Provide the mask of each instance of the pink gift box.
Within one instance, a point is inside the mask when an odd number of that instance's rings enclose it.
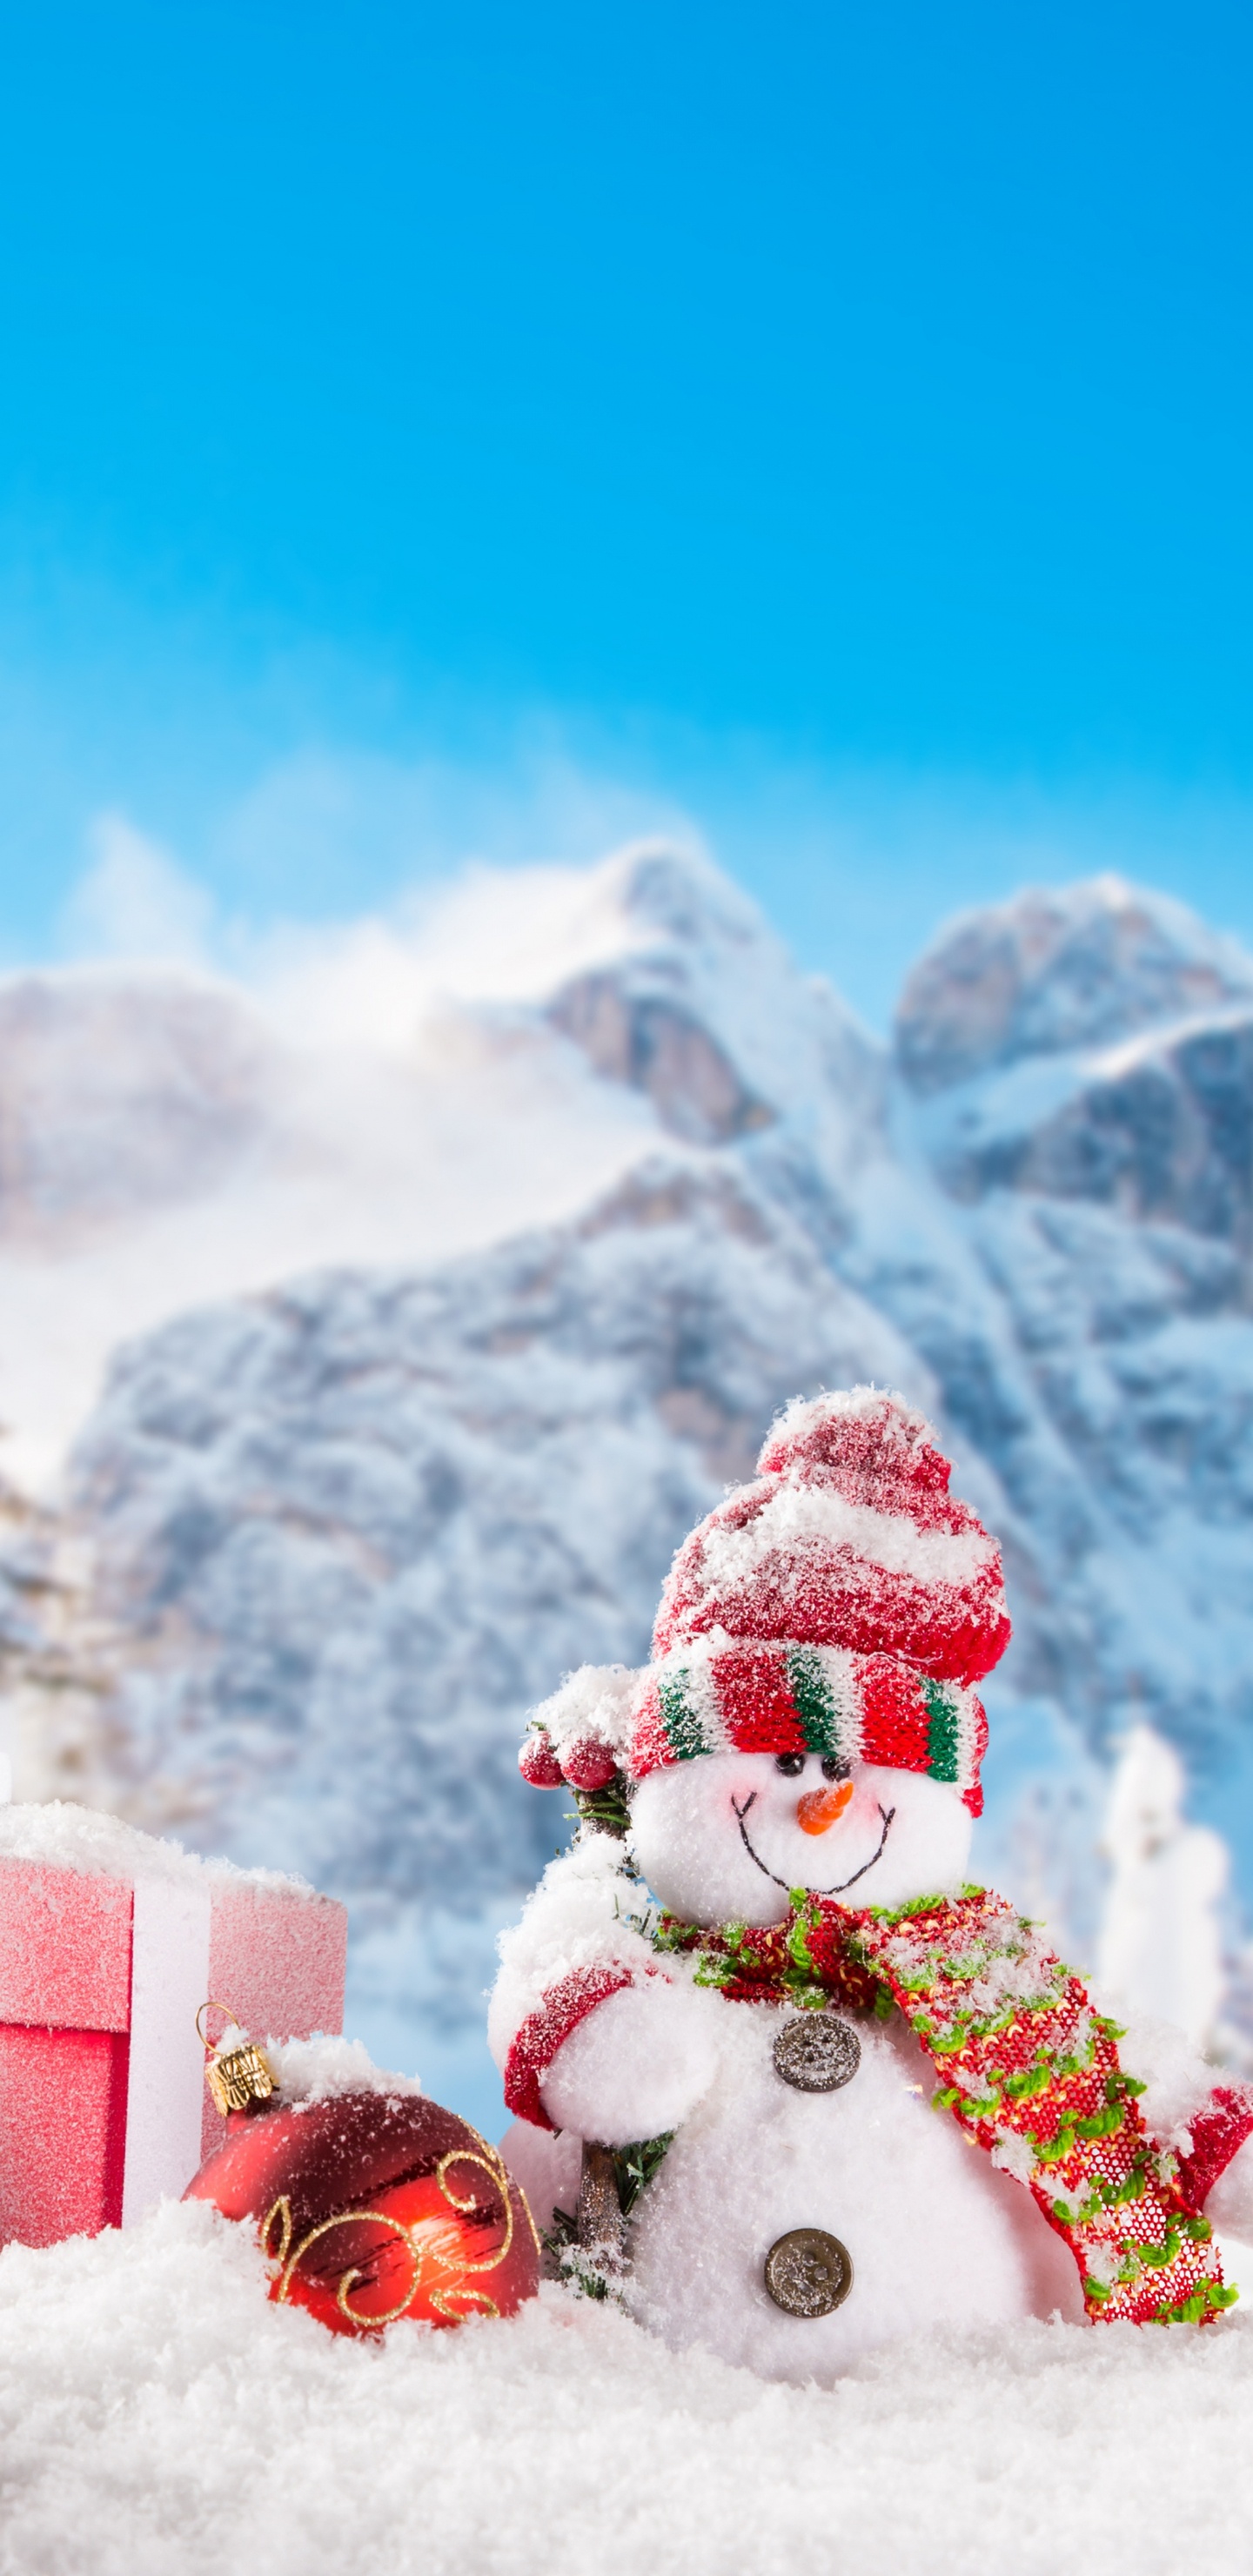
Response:
[[[203,2083],[204,2051],[195,2031],[196,2010],[211,1996],[226,2005],[254,2037],[303,2037],[342,2029],[346,1935],[345,1909],[297,1881],[197,1860],[107,1817],[56,1802],[46,1807],[0,1808],[0,2240],[46,2245],[68,2235],[133,2223],[162,2196],[179,2196],[225,2129]]]

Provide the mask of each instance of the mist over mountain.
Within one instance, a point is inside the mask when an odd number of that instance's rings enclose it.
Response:
[[[68,1316],[112,1261],[108,1380],[74,1441],[59,1538],[47,1539],[91,1686],[70,1729],[27,1677],[19,1753],[53,1782],[67,1744],[87,1792],[237,1857],[303,1868],[352,1904],[357,2013],[426,2055],[474,2025],[494,1931],[561,1832],[560,1802],[521,1787],[513,1763],[526,1708],[581,1659],[640,1661],[670,1553],[695,1518],[750,1468],[772,1412],[790,1395],[865,1377],[899,1386],[934,1415],[965,1490],[1004,1540],[1016,1638],[988,1693],[993,1731],[980,1865],[1089,1955],[1101,1905],[1100,1814],[1112,1744],[1146,1720],[1180,1750],[1193,1813],[1227,1836],[1242,1900],[1253,1897],[1253,1429],[1253,962],[1178,906],[1108,878],[968,916],[942,935],[908,979],[890,1048],[871,1040],[828,986],[800,973],[747,900],[704,862],[642,847],[587,871],[547,870],[458,897],[419,955],[374,964],[387,1045],[315,1056],[299,1020],[234,999],[215,1048],[202,993],[154,975],[127,988],[130,1062],[146,1066],[111,1112],[127,1136],[108,1209],[75,1189],[65,1139],[99,1037],[102,979],[42,978],[44,1021],[56,1018],[60,1091],[33,1096],[16,1003],[0,989],[0,1080],[26,1104],[22,1170],[57,1170],[56,1225],[24,1259]],[[171,1151],[171,1088],[211,1125],[212,1156]]]

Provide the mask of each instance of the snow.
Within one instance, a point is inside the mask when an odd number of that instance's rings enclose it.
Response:
[[[539,2006],[548,1988],[581,1969],[614,1965],[652,1982],[658,1961],[644,1927],[649,1914],[647,1890],[623,1876],[624,1847],[608,1834],[581,1833],[570,1848],[551,1860],[538,1886],[528,1898],[520,1921],[500,1934],[500,1968],[489,2011],[489,2040],[501,2066],[521,2021]]]
[[[1152,2012],[1176,2024],[1199,2050],[1212,2046],[1223,1992],[1222,1944],[1217,1909],[1226,1879],[1229,1856],[1223,1841],[1209,1829],[1185,1824],[1181,1812],[1185,1777],[1176,1753],[1149,1727],[1132,1728],[1118,1759],[1106,1823],[1106,1847],[1111,1861],[1111,1881],[1102,1930],[1099,1973],[1120,2011]]]
[[[35,1862],[87,1876],[100,1876],[130,1884],[141,1878],[196,1882],[212,1887],[249,1887],[272,1894],[311,1895],[309,1883],[298,1876],[260,1868],[245,1870],[228,1860],[189,1853],[178,1842],[145,1834],[117,1817],[67,1801],[0,1805],[0,1864],[5,1860]]]
[[[34,2252],[12,2245],[0,2257],[0,2440],[5,2494],[0,2566],[25,2576],[170,2576],[215,2563],[265,2564],[279,2576],[409,2576],[416,2565],[453,2576],[586,2576],[590,2567],[650,2568],[658,2576],[828,2576],[847,2568],[862,2576],[961,2576],[976,2563],[1049,2576],[1060,2566],[1099,2566],[1103,2576],[1245,2576],[1253,2495],[1247,2428],[1253,2395],[1253,2326],[1239,2312],[1203,2329],[1078,2328],[1057,2323],[914,2339],[859,2365],[828,2392],[768,2384],[697,2351],[675,2356],[621,2314],[549,2286],[514,2318],[440,2331],[400,2323],[379,2347],[330,2336],[310,2316],[266,2303],[261,2259],[250,2238],[201,2204],[165,2205],[138,2229]]]
[[[560,1687],[531,1712],[534,1725],[547,1731],[558,1753],[562,1755],[587,1736],[624,1755],[630,1743],[635,1698],[642,1675],[621,1665],[598,1666],[586,1665],[566,1676]]]
[[[745,1589],[770,1553],[786,1554],[812,1538],[887,1572],[906,1575],[921,1585],[965,1588],[996,1564],[996,1544],[983,1532],[920,1528],[911,1517],[852,1502],[833,1489],[784,1478],[747,1524],[713,1526],[703,1542],[702,1572],[708,1589],[716,1593]]]
[[[424,2088],[417,2078],[378,2068],[361,2041],[320,2033],[308,2039],[277,2039],[267,2036],[261,2044],[284,2105],[309,2104],[354,2093],[370,2092],[391,2098],[422,2095]],[[215,2044],[216,2054],[224,2055],[247,2042],[249,2034],[232,2026]]]

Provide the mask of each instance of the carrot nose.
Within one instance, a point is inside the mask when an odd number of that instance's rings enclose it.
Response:
[[[803,1830],[817,1836],[829,1829],[845,1811],[853,1795],[853,1781],[847,1780],[804,1794],[798,1802],[797,1819]]]

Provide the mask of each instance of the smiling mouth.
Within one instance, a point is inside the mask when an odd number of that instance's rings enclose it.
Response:
[[[826,1889],[809,1886],[807,1892],[816,1895],[832,1895],[845,1891],[863,1877],[874,1867],[883,1853],[896,1810],[884,1810],[880,1804],[879,1811],[882,1821],[882,1829],[876,1850],[866,1862],[846,1880]],[[746,1850],[756,1866],[772,1883],[791,1893],[790,1884],[769,1870],[755,1850],[748,1835],[745,1820],[758,1794],[753,1791],[741,1809],[732,1798],[733,1810],[737,1817],[740,1835]]]

